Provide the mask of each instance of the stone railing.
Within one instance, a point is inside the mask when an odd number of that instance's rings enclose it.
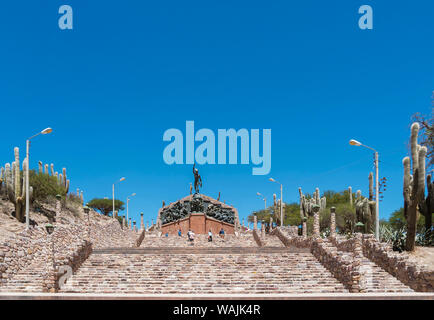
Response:
[[[273,229],[273,234],[275,235],[288,247],[294,246],[298,248],[310,248],[311,253],[315,256],[322,265],[332,273],[334,277],[340,281],[351,292],[363,292],[364,290],[362,275],[360,271],[361,260],[362,256],[361,239],[357,238],[353,240],[354,244],[352,246],[354,250],[351,254],[338,250],[334,244],[330,241],[319,238],[306,238],[302,236],[291,237],[286,235],[279,228]]]
[[[136,241],[135,245],[137,246],[135,247],[140,247],[140,246],[143,241],[145,237],[146,230],[144,229],[143,229],[140,234]]]
[[[360,266],[361,262],[360,258],[349,255],[337,250],[337,248],[331,243],[320,238],[316,238],[312,243],[311,252],[325,268],[329,270],[333,275],[337,279],[351,292],[355,293],[364,291],[362,284],[362,277],[360,271]]]
[[[52,268],[51,265],[46,267],[46,274],[44,278],[43,285],[43,292],[56,292],[60,289],[59,281],[62,281],[61,277],[62,278],[67,270],[63,267],[68,266],[72,269],[72,273],[75,273],[84,262],[89,257],[92,252],[92,243],[86,240],[84,240],[75,246],[75,250],[65,257],[65,259],[61,261],[56,261],[56,269]]]
[[[337,235],[335,236],[329,236],[327,239],[340,251],[350,252],[354,252],[354,251],[356,247],[356,237],[346,238],[345,236]]]
[[[299,236],[294,236],[292,237],[285,235],[282,231],[280,227],[278,228],[274,228],[270,235],[274,235],[278,237],[286,247],[289,247],[294,246],[298,248],[310,248],[312,244],[312,238],[306,238]]]
[[[408,254],[402,253],[394,252],[390,246],[384,243],[378,242],[373,235],[365,234],[363,237],[363,253],[365,256],[414,290],[421,292],[434,292],[434,270],[428,270],[423,266],[417,265],[409,260]]]
[[[253,235],[254,239],[259,247],[261,247],[265,245],[262,239],[261,240],[261,236],[258,234],[258,230],[256,229],[253,230]]]

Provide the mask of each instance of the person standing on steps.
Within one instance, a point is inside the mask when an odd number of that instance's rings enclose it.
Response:
[[[212,235],[211,228],[208,233],[208,242],[212,242]]]
[[[223,228],[223,226],[219,232],[219,235],[223,240],[225,236],[225,233]]]
[[[179,229],[178,232],[178,236],[181,237],[182,235],[181,229]]]
[[[194,237],[195,235],[193,230],[192,230],[188,232],[190,233],[189,234],[188,238],[189,236],[189,240],[192,246],[193,244],[194,246]]]

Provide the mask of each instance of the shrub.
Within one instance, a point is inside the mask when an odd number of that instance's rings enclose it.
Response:
[[[43,173],[37,173],[33,170],[29,170],[29,185],[33,187],[33,199],[38,200],[46,200],[50,198],[50,197],[54,197],[58,194],[65,198],[66,194],[66,188],[58,183],[57,177],[48,175]]]
[[[422,246],[434,246],[434,232],[431,230],[427,230],[424,228],[422,228],[422,230],[416,234],[416,238],[415,240],[417,245]]]

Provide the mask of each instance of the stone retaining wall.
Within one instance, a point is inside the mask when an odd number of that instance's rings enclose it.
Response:
[[[285,235],[279,228],[273,229],[273,234],[279,237],[279,238],[287,247],[294,246],[300,248],[310,248],[311,253],[315,256],[322,265],[332,273],[334,277],[338,279],[351,292],[363,292],[364,290],[362,276],[360,272],[361,256],[361,243],[359,238],[359,246],[354,245],[355,253],[353,254],[348,254],[338,250],[332,242],[319,238],[307,238],[300,236],[292,237]],[[353,241],[357,243],[356,240]]]
[[[22,269],[31,263],[35,254],[43,248],[46,244],[46,233],[44,229],[39,227],[38,227],[23,231],[0,244],[0,285],[4,284]]]
[[[378,242],[373,235],[365,234],[363,237],[363,254],[372,261],[394,276],[414,290],[421,292],[434,292],[434,270],[427,270],[426,267],[417,265],[409,260],[407,254],[403,253],[394,252],[391,247],[386,244]]]

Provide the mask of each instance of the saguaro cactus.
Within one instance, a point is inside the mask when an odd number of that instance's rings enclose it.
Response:
[[[325,196],[320,198],[320,192],[319,188],[316,188],[312,198],[308,199],[306,197],[302,192],[301,186],[300,188],[299,186],[300,206],[300,215],[302,219],[306,218],[306,220],[309,216],[313,216],[314,213],[312,209],[314,205],[318,205],[319,207],[319,211],[322,211],[326,209],[326,205],[327,201]]]
[[[373,185],[374,185],[373,180],[373,173],[371,172],[368,177],[369,183],[369,198],[362,198],[361,191],[357,190],[355,203],[356,211],[356,217],[357,223],[363,224],[363,232],[368,234],[371,230],[372,224],[375,218],[376,214],[376,203],[373,199],[374,190]]]
[[[15,216],[19,222],[25,222],[26,200],[26,172],[28,169],[27,159],[24,159],[22,166],[23,168],[23,174],[21,178],[20,166],[19,153],[19,148],[15,147],[14,150],[15,160],[12,166],[13,170],[10,173],[10,166],[8,163],[5,165],[6,169],[5,175],[7,176],[7,195],[10,201],[14,204],[15,208]],[[31,186],[29,189],[29,200],[32,201],[32,196],[33,190]]]
[[[428,188],[428,195],[425,200],[425,165],[427,150],[426,146],[420,146],[418,143],[419,123],[413,123],[411,127],[410,145],[411,147],[411,162],[409,157],[403,158],[404,176],[403,188],[404,204],[404,215],[407,221],[407,232],[406,245],[405,247],[407,251],[414,251],[417,222],[420,213],[430,220],[433,210],[433,185],[430,175],[426,176]],[[429,229],[431,226],[431,220],[430,222]]]

